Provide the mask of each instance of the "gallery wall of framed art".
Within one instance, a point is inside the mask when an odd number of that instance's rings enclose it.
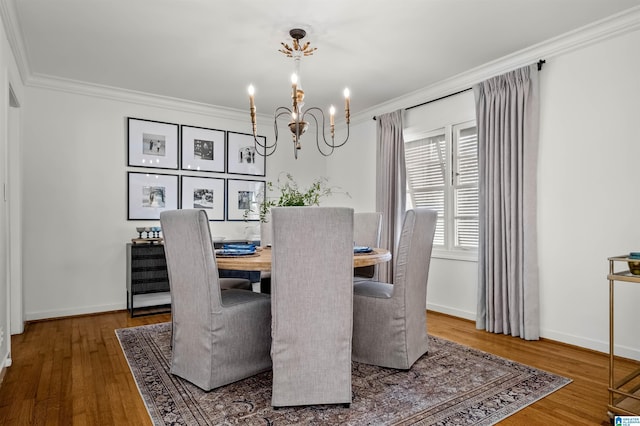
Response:
[[[266,176],[266,158],[256,153],[253,135],[223,130],[138,118],[126,117],[127,167],[127,220],[158,220],[161,212],[167,210],[200,208],[206,210],[210,221],[258,221],[257,213],[245,215],[244,206],[251,206],[265,189],[266,182],[257,178]],[[232,175],[242,175],[248,178],[236,179]],[[258,136],[263,144],[266,140],[265,136]]]

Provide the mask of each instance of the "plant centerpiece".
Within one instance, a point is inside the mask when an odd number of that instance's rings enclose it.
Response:
[[[308,206],[319,205],[322,198],[326,197],[334,193],[337,187],[329,186],[328,178],[322,177],[315,179],[308,188],[300,188],[290,173],[282,173],[275,184],[270,181],[266,183],[265,194],[258,194],[256,202],[259,218],[261,222],[268,222],[269,213],[272,207],[296,206]],[[252,208],[244,211],[245,219],[256,210]],[[267,194],[279,191],[279,196],[270,198]]]

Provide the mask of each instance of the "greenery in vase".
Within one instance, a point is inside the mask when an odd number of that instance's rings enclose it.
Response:
[[[328,178],[322,177],[315,179],[309,187],[305,189],[299,187],[291,174],[286,173],[284,179],[281,174],[276,183],[270,181],[266,183],[266,190],[264,194],[258,194],[256,203],[260,221],[266,223],[271,207],[296,206],[308,206],[319,205],[321,199],[330,195],[338,188],[329,186]],[[279,191],[280,195],[276,198],[269,198],[266,194]],[[244,211],[245,221],[251,213],[256,211],[252,208]],[[350,194],[346,193],[347,197]]]

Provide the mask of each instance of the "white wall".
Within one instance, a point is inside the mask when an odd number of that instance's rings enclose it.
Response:
[[[125,244],[138,235],[134,227],[159,225],[159,221],[127,221],[127,170],[145,170],[126,167],[126,116],[241,132],[251,132],[249,113],[224,113],[232,118],[216,118],[216,110],[201,114],[173,109],[136,103],[41,88],[30,87],[26,89],[24,144],[24,222],[25,226],[24,251],[24,278],[26,319],[37,319],[126,308]],[[288,138],[274,155],[267,159],[267,180],[276,179],[280,171],[290,172],[303,183],[325,173],[325,160],[313,149],[306,149],[301,158],[294,162]],[[235,222],[212,222],[212,233],[230,238],[244,238],[247,233],[258,233],[257,223]],[[259,123],[259,132],[272,138],[272,125],[267,120]],[[238,175],[208,174],[212,176],[249,179]],[[256,229],[246,231],[247,225]]]
[[[541,299],[541,325],[543,336],[604,351],[608,344],[608,312],[607,257],[637,250],[640,246],[640,228],[637,223],[640,200],[638,193],[640,146],[637,127],[640,117],[640,81],[636,72],[640,67],[640,31],[634,31],[549,60],[541,73],[541,116],[539,182],[539,224]],[[637,337],[636,316],[640,285],[621,284],[616,300],[620,327],[615,341],[627,355],[640,359],[640,343]]]
[[[349,196],[343,194],[333,197],[332,203],[337,206],[345,205],[351,207],[356,211],[366,212],[375,210],[376,153],[376,131],[374,123],[372,119],[358,123],[351,126],[349,141],[335,152],[327,161],[327,175],[330,176],[332,182],[340,187],[339,191],[346,192]],[[344,130],[340,128],[340,131],[336,130],[336,137],[342,136]]]
[[[640,64],[640,31],[636,30],[566,53],[545,57],[547,61],[541,73],[541,119],[538,182],[538,198],[541,336],[605,352],[608,352],[608,257],[640,250],[640,227],[637,223],[637,213],[640,207],[637,185],[640,180],[640,145],[636,126],[640,119],[640,80],[637,75]],[[428,294],[429,309],[473,319],[476,311],[477,262],[436,259],[432,262]],[[635,313],[640,295],[640,285],[617,283],[616,314],[616,351],[622,355],[640,359],[640,343],[637,338]],[[351,193],[375,194],[375,159],[360,164],[347,155],[331,157],[327,169],[346,182]],[[355,127],[350,154],[375,148],[375,122],[366,120]],[[404,115],[408,133],[416,126],[416,120],[430,119],[428,109],[419,108]],[[375,201],[355,198],[352,206],[357,209],[375,209]],[[447,101],[439,101],[429,106],[448,108]],[[388,112],[399,108],[396,101],[389,104]],[[415,96],[403,106],[416,104]]]

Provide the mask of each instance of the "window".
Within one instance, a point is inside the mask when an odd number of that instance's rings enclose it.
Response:
[[[477,150],[477,132],[475,121],[449,125],[412,140],[408,140],[405,145],[405,153],[407,172],[407,209],[415,207],[426,207],[438,211],[438,219],[434,241],[434,250],[453,252],[465,252],[476,251],[478,246],[478,173]]]

